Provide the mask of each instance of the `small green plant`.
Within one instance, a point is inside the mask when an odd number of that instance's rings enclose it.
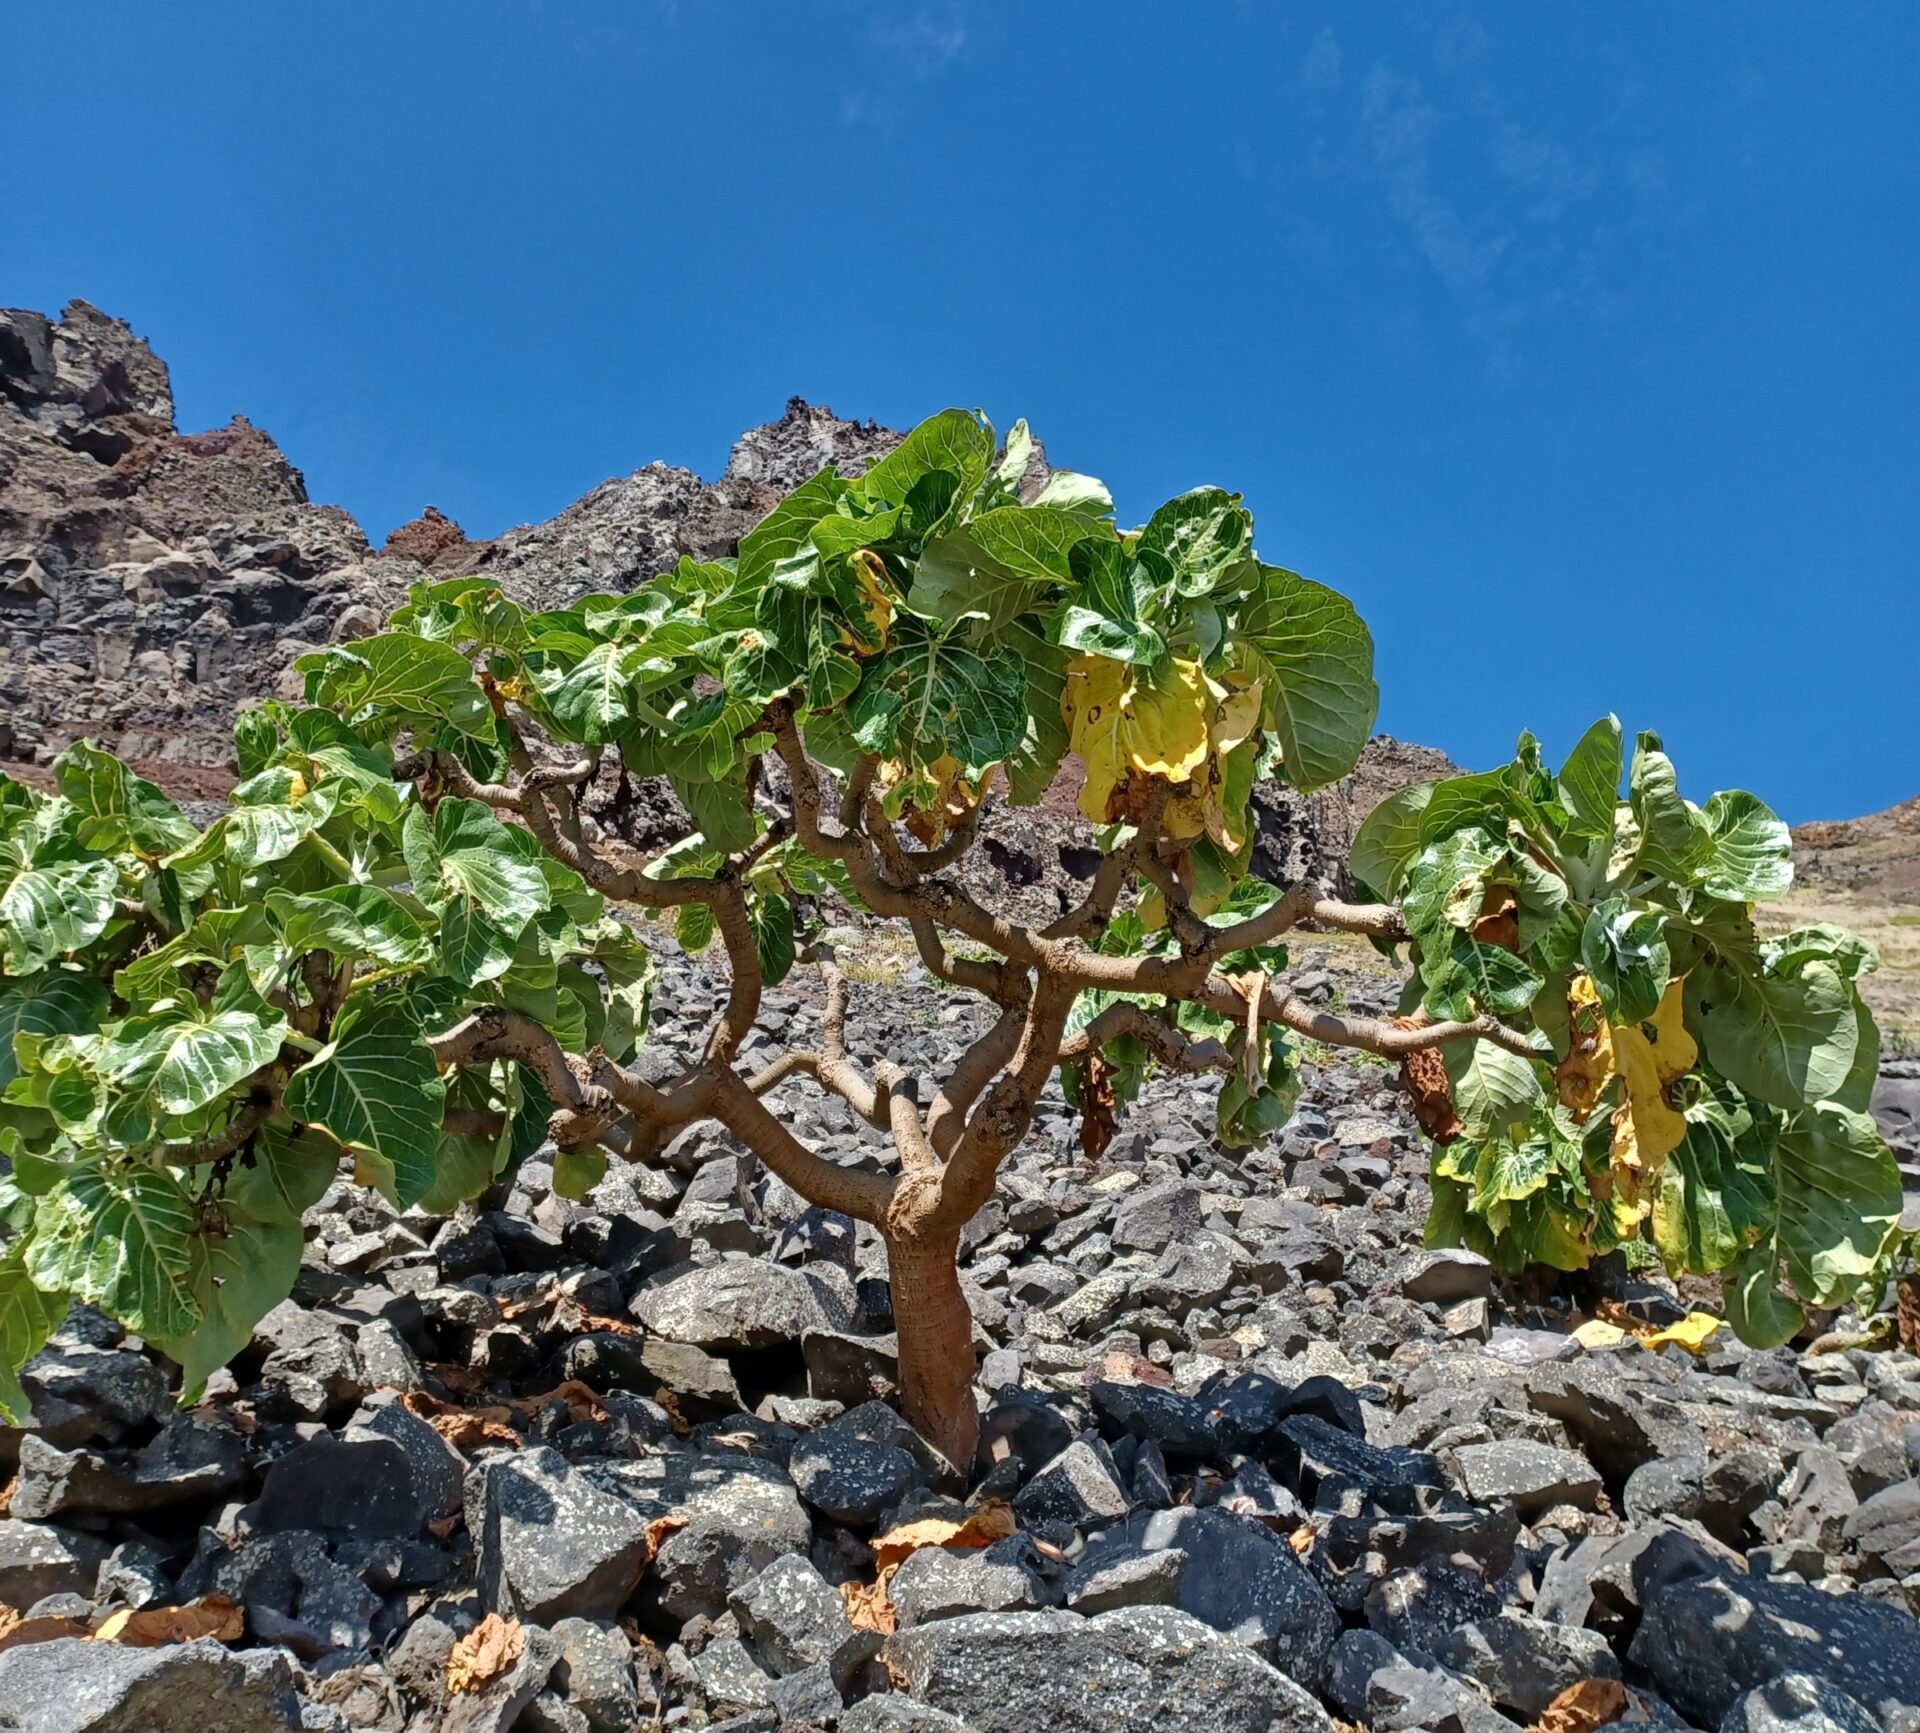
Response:
[[[347,1162],[397,1205],[443,1209],[483,1191],[550,1137],[559,1191],[582,1196],[614,1158],[646,1161],[684,1126],[714,1119],[806,1199],[874,1224],[888,1247],[906,1413],[956,1463],[976,1442],[970,1326],[955,1250],[1058,1072],[1097,1154],[1151,1067],[1218,1075],[1218,1134],[1244,1144],[1282,1124],[1296,1094],[1298,1040],[1415,1063],[1439,1143],[1433,1235],[1563,1267],[1644,1236],[1674,1268],[1727,1269],[1735,1325],[1759,1341],[1792,1330],[1799,1296],[1822,1302],[1863,1279],[1898,1215],[1898,1173],[1861,1109],[1877,1039],[1852,984],[1868,952],[1832,927],[1758,942],[1748,906],[1787,885],[1785,829],[1750,795],[1684,804],[1656,740],[1642,736],[1624,802],[1618,725],[1596,726],[1556,777],[1527,740],[1512,767],[1395,796],[1362,829],[1353,866],[1381,900],[1362,905],[1251,878],[1253,786],[1271,776],[1313,791],[1354,768],[1377,710],[1370,636],[1346,598],[1259,558],[1239,496],[1203,487],[1122,532],[1100,483],[1066,471],[1023,493],[1033,441],[947,410],[853,482],[825,470],[778,505],[726,561],[682,563],[635,592],[532,613],[480,578],[419,586],[380,635],[304,657],[305,703],[269,703],[238,718],[232,810],[203,831],[119,761],[82,743],[60,756],[53,796],[0,778],[0,1409],[22,1410],[17,1373],[75,1296],[107,1309],[170,1354],[193,1392],[293,1286],[304,1211]],[[935,980],[984,1000],[990,1025],[942,1079],[848,1046],[848,978],[816,941],[826,1007],[819,1046],[743,1064],[765,990],[796,966],[801,911],[826,892],[904,935]],[[1073,753],[1103,858],[1081,903],[1043,926],[981,904],[952,870],[976,841],[991,787],[1033,804]],[[650,958],[623,909],[724,954],[728,997],[689,1065],[665,1082],[630,1063],[647,1026]],[[1418,974],[1397,1020],[1345,1015],[1290,992],[1284,938],[1304,921],[1411,952]],[[676,794],[692,833],[645,860],[607,841],[591,806],[607,760]],[[888,1171],[845,1168],[803,1145],[767,1098],[800,1085],[833,1092],[892,1142]]]

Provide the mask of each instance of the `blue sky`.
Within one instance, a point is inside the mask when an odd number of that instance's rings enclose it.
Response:
[[[604,478],[660,457],[716,475],[738,430],[774,416],[792,392],[900,426],[951,402],[1030,419],[1057,462],[1105,476],[1131,521],[1171,492],[1212,480],[1247,494],[1264,556],[1349,591],[1375,629],[1386,728],[1484,766],[1529,725],[1557,752],[1605,709],[1664,732],[1690,794],[1749,785],[1795,820],[1876,810],[1920,791],[1920,10],[1896,5],[1294,7],[1289,5],[727,3],[34,6],[15,0],[0,37],[85,40],[85,71],[14,78],[0,163],[0,303],[52,308],[81,295],[128,319],[171,364],[184,427],[245,413],[276,435],[318,499],[348,506],[377,538],[431,500],[479,536],[550,514]]]

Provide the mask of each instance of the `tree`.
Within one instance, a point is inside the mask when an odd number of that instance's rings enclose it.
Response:
[[[21,1408],[17,1371],[75,1296],[108,1309],[180,1362],[189,1393],[239,1348],[297,1273],[301,1214],[352,1156],[358,1178],[404,1207],[474,1197],[550,1136],[559,1190],[584,1195],[613,1156],[646,1161],[684,1126],[715,1119],[803,1198],[873,1224],[888,1249],[905,1412],[957,1464],[975,1447],[974,1364],[955,1247],[1058,1071],[1096,1153],[1149,1067],[1219,1075],[1219,1136],[1246,1143],[1287,1118],[1299,1037],[1401,1058],[1436,1144],[1431,1239],[1565,1268],[1643,1238],[1676,1270],[1724,1271],[1734,1325],[1759,1342],[1792,1334],[1802,1301],[1831,1305],[1872,1282],[1899,1211],[1899,1176],[1864,1111],[1878,1040],[1855,986],[1869,949],[1830,926],[1761,941],[1750,908],[1789,884],[1786,828],[1750,794],[1687,805],[1656,737],[1642,735],[1629,769],[1612,719],[1591,729],[1556,776],[1527,736],[1508,768],[1403,791],[1368,819],[1353,853],[1366,904],[1249,878],[1251,788],[1270,775],[1311,791],[1354,767],[1377,709],[1368,632],[1344,597],[1258,558],[1241,498],[1210,487],[1181,495],[1123,534],[1100,483],[1062,471],[1026,495],[1030,435],[947,410],[855,481],[825,470],[776,506],[726,562],[686,561],[634,593],[531,614],[480,578],[418,586],[381,635],[305,657],[306,704],[269,703],[240,715],[232,809],[203,831],[117,759],[81,743],[59,757],[54,796],[0,778],[0,1148],[12,1170],[0,1193],[0,1407]],[[922,1079],[846,1043],[847,983],[796,911],[829,892],[873,919],[904,924],[931,974],[988,1002],[992,1023],[944,1078]],[[1082,902],[1042,927],[981,904],[955,876],[992,797],[1035,803],[1072,753],[1103,855]],[[650,956],[616,908],[672,924],[680,945],[724,950],[729,995],[695,1063],[661,1083],[630,1063],[646,1027]],[[1405,950],[1417,966],[1397,1019],[1346,1018],[1289,992],[1283,938],[1304,921]],[[799,1085],[831,1091],[892,1140],[890,1165],[847,1168],[801,1145],[767,1101]],[[821,1044],[748,1071],[740,1059],[763,998],[803,954],[826,978]],[[614,844],[599,817],[617,759],[619,777],[664,780],[693,831],[647,860]]]

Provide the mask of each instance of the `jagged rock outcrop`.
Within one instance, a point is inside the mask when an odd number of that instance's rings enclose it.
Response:
[[[627,591],[682,558],[723,558],[784,493],[828,465],[853,476],[902,436],[793,397],[778,420],[742,434],[717,482],[660,461],[604,482],[552,519],[478,542],[432,505],[375,550],[349,513],[310,501],[302,476],[267,434],[240,417],[213,433],[177,433],[167,366],[123,323],[78,300],[56,321],[30,311],[0,311],[0,761],[43,761],[82,735],[117,750],[164,783],[180,784],[189,767],[229,767],[233,712],[250,699],[298,692],[291,663],[310,648],[371,633],[414,580],[481,571],[529,606],[560,606],[592,591]],[[1453,769],[1442,754],[1379,737],[1352,779],[1307,800],[1276,784],[1260,791],[1260,871],[1281,881],[1306,874],[1337,880],[1354,826],[1391,787]],[[1040,907],[1059,907],[1091,869],[1091,839],[1076,813],[1070,776],[1041,809],[996,814],[986,868]],[[634,842],[659,842],[676,833],[676,815],[666,797],[641,803]],[[1027,479],[1036,487],[1048,472],[1037,449]],[[177,789],[188,796],[218,791],[203,780]]]
[[[535,606],[561,604],[591,590],[628,590],[681,557],[722,558],[785,491],[829,461],[854,474],[900,435],[792,399],[780,420],[742,436],[719,482],[659,462],[606,482],[553,519],[477,544],[432,506],[375,550],[348,512],[311,502],[301,475],[267,434],[240,417],[212,433],[177,433],[167,366],[123,323],[78,300],[57,321],[28,310],[0,310],[0,760],[42,760],[86,735],[146,765],[227,766],[232,714],[244,701],[287,689],[292,659],[314,646],[369,633],[416,579],[476,570],[498,576],[515,598]]]

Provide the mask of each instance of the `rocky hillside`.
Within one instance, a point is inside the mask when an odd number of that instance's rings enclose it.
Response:
[[[214,433],[178,433],[167,366],[121,322],[77,301],[56,321],[35,312],[0,309],[0,762],[40,763],[83,736],[120,752],[177,797],[218,796],[231,760],[231,717],[247,700],[286,691],[292,661],[318,645],[368,634],[415,580],[477,572],[495,576],[517,601],[558,606],[586,592],[629,590],[680,559],[723,557],[782,494],[830,463],[852,475],[897,443],[899,434],[793,398],[779,420],[744,433],[716,482],[659,462],[604,482],[551,520],[477,543],[431,506],[376,550],[347,512],[310,502],[303,479],[268,435],[241,418]],[[1261,868],[1271,876],[1337,874],[1354,826],[1383,794],[1417,777],[1450,773],[1445,755],[1380,737],[1353,778],[1306,803],[1282,788],[1262,796]],[[1004,814],[994,844],[1008,881],[1057,900],[1087,842],[1068,787],[1036,815]]]
[[[1097,1166],[1083,1160],[1074,1117],[1055,1094],[964,1243],[962,1266],[982,1354],[983,1447],[969,1485],[949,1484],[891,1405],[897,1368],[884,1255],[873,1230],[805,1203],[707,1127],[570,1204],[537,1157],[483,1209],[401,1215],[344,1179],[310,1211],[300,1283],[191,1412],[175,1411],[171,1368],[97,1314],[77,1310],[24,1374],[33,1414],[0,1442],[0,1727],[18,1733],[614,1733],[643,1728],[860,1733],[1216,1733],[1513,1733],[1621,1726],[1751,1733],[1907,1733],[1920,1719],[1920,1360],[1828,1341],[1825,1351],[1750,1353],[1719,1332],[1698,1356],[1653,1334],[1685,1311],[1671,1289],[1609,1267],[1576,1293],[1542,1300],[1499,1288],[1480,1259],[1422,1249],[1426,1159],[1391,1071],[1308,1064],[1303,1101],[1284,1133],[1253,1151],[1223,1152],[1184,1082],[1155,1082]],[[849,1042],[941,1075],[983,1023],[910,965],[896,982],[856,989]],[[688,1055],[725,985],[667,948],[655,1017],[663,1051]],[[880,1136],[833,1099],[800,1092],[782,1107],[809,1142],[840,1160],[884,1160]],[[768,1020],[802,1042],[819,1029],[818,986],[799,975],[769,996]],[[1376,1009],[1392,988],[1330,953],[1311,990]]]

